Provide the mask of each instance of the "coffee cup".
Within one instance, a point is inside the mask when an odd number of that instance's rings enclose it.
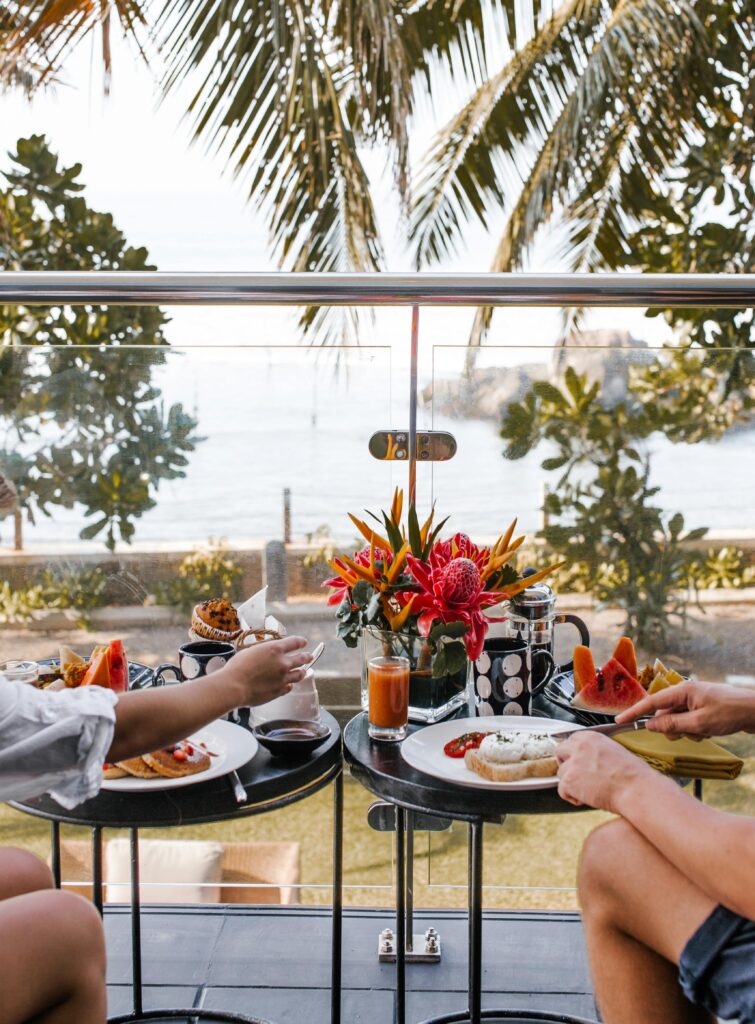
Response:
[[[224,667],[237,651],[232,644],[219,641],[204,640],[188,642],[178,649],[178,666],[169,663],[161,664],[152,672],[152,686],[166,685],[165,673],[173,673],[177,682],[187,681],[212,674]]]
[[[474,695],[477,716],[508,715],[519,716],[532,714],[532,699],[549,681],[555,670],[555,663],[549,651],[534,649],[519,638],[495,638],[486,641],[483,651],[474,664]],[[538,681],[534,682],[535,675]]]

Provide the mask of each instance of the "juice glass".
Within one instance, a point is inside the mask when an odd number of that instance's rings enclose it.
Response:
[[[369,734],[372,739],[386,741],[399,741],[404,739],[407,733],[409,690],[409,675],[410,667],[408,658],[399,656],[373,657],[368,663],[368,689],[369,705],[368,710]]]

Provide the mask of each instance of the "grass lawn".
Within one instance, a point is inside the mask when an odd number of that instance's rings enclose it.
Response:
[[[499,908],[575,909],[576,903],[573,889],[579,853],[586,834],[610,816],[599,811],[559,815],[510,817],[502,826],[488,826],[485,831],[486,906]],[[302,903],[330,903],[330,889],[332,817],[332,792],[329,788],[297,804],[265,815],[226,823],[183,828],[144,830],[144,837],[217,839],[222,841],[293,840],[301,843]],[[374,798],[359,785],[349,780],[345,788],[345,902],[352,906],[392,906],[392,836],[371,831],[366,822],[367,809]],[[415,896],[418,907],[466,907],[466,826],[457,823],[447,833],[417,834],[415,849]],[[736,782],[705,783],[705,800],[724,810],[751,815],[755,813],[755,737],[740,735],[727,740],[725,745],[747,760],[745,770]],[[49,854],[49,825],[0,804],[0,844],[27,847],[45,859]],[[63,837],[87,838],[87,830],[64,827]]]

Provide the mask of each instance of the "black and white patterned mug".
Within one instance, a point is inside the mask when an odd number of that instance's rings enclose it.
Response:
[[[494,638],[485,642],[483,651],[474,664],[474,691],[476,714],[482,717],[496,715],[530,715],[532,711],[532,697],[544,687],[555,671],[555,664],[550,652],[543,650],[533,649],[520,638]],[[533,664],[537,667],[538,683],[533,682]],[[539,661],[545,662],[544,670],[540,670]]]
[[[189,642],[180,647],[178,653],[179,666],[168,663],[158,666],[152,673],[152,686],[161,686],[167,684],[163,674],[170,672],[174,674],[177,681],[181,682],[212,674],[222,668],[237,651],[231,643],[207,640]]]

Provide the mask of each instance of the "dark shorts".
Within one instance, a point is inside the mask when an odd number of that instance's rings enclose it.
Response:
[[[712,912],[687,943],[680,958],[679,972],[680,982],[686,997],[693,1003],[706,1008],[724,1021],[736,1021],[740,1024],[755,1024],[755,921],[744,918],[719,905]]]

